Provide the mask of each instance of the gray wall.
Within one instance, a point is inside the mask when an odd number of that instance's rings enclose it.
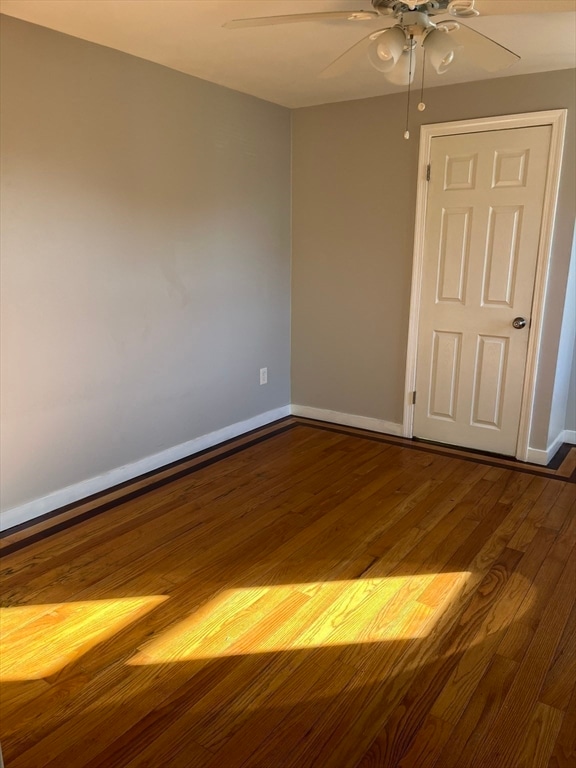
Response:
[[[576,231],[572,245],[570,264],[567,280],[566,295],[558,351],[556,374],[551,408],[548,441],[549,445],[553,444],[563,433],[565,429],[575,429],[569,425],[573,419],[574,405],[574,386],[576,331]],[[570,392],[572,388],[572,402],[570,398]]]
[[[2,16],[2,406],[2,508],[18,505],[289,402],[290,249],[290,111],[117,52]],[[404,95],[299,110],[293,113],[294,298],[292,402],[401,422],[418,146],[416,123],[410,143],[403,140]],[[571,110],[555,246],[534,447],[545,444],[574,213],[574,86],[574,73],[556,72],[430,90],[425,122],[563,107]],[[269,385],[258,386],[258,367],[269,367]],[[576,429],[574,406],[565,427]],[[569,401],[573,404],[576,390],[574,372]]]
[[[546,310],[543,350],[537,384],[537,407],[530,445],[535,448],[546,448],[559,335],[574,223],[575,194],[574,163],[575,71],[560,71],[429,89],[426,95],[427,110],[422,113],[412,110],[411,141],[403,140],[406,94],[300,109],[293,114],[292,403],[402,423],[417,173],[419,124],[568,107],[569,121],[550,279],[550,295]]]
[[[2,23],[2,365],[2,507],[9,508],[212,431],[289,403],[290,261],[290,111],[127,55],[3,16]],[[258,368],[269,366],[269,385],[259,387]]]

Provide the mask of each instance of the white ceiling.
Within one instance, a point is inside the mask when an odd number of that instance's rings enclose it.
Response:
[[[321,21],[250,29],[222,29],[222,23],[234,18],[320,11],[371,9],[370,0],[1,0],[0,9],[3,13],[150,60],[174,69],[292,108],[380,95],[400,90],[364,61],[346,75],[330,80],[317,77],[325,66],[359,39],[385,25],[380,20],[364,22]],[[492,75],[468,64],[461,58],[441,77],[430,70],[427,79],[430,86],[572,67],[576,66],[576,0],[477,0],[477,7],[496,15],[485,15],[465,22],[519,54],[523,59],[508,70]],[[554,8],[575,10],[556,13],[548,12]],[[515,15],[501,14],[511,10],[518,11]]]

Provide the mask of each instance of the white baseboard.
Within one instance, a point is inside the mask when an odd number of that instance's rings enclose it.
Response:
[[[291,409],[291,413],[296,416],[324,421],[337,424],[365,429],[381,433],[398,436],[402,436],[404,427],[400,424],[369,417],[349,414],[328,410],[311,407],[292,404]]]
[[[546,466],[550,460],[548,457],[548,451],[544,449],[540,449],[528,448],[526,456],[526,462]]]
[[[0,530],[5,530],[43,515],[71,503],[75,502],[124,482],[221,443],[289,415],[291,407],[287,405],[261,414],[183,443],[137,461],[112,470],[97,476],[66,487],[42,497],[4,511],[0,512]]]
[[[0,530],[5,530],[87,497],[196,453],[292,414],[298,416],[398,436],[403,436],[403,428],[401,424],[373,418],[293,404],[275,409],[194,439],[89,479],[80,482],[18,506],[0,512]],[[546,466],[563,443],[576,444],[576,430],[564,430],[546,450],[528,448],[527,462]]]
[[[576,430],[565,430],[563,434],[563,442],[568,443],[574,445],[576,445]]]
[[[549,444],[546,450],[529,448],[527,454],[527,461],[533,463],[545,466],[552,460],[557,452],[564,443],[576,444],[576,431],[566,430],[560,432],[556,439]]]

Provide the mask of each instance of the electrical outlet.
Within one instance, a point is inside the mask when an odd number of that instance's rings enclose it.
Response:
[[[267,384],[268,378],[268,372],[267,367],[265,367],[260,369],[260,385],[264,385]]]

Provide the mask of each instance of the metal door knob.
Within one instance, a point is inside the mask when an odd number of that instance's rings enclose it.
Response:
[[[526,325],[526,319],[522,317],[517,317],[513,320],[512,324],[515,329],[523,329]]]

